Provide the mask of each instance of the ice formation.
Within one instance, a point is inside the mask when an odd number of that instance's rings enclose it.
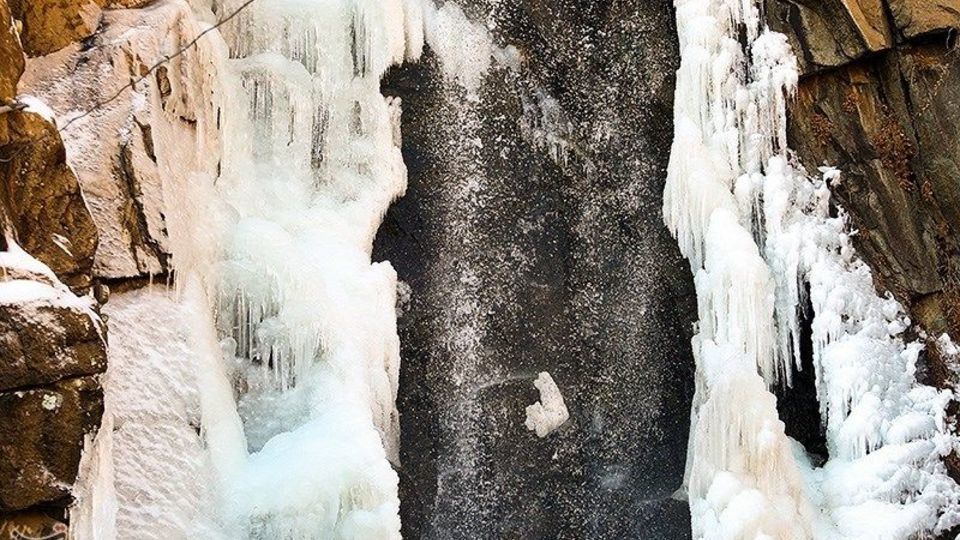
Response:
[[[416,21],[423,19],[416,4],[399,0],[292,0],[251,5],[221,30],[230,52],[223,83],[220,123],[223,136],[223,159],[212,210],[218,213],[222,252],[216,254],[214,295],[217,331],[225,363],[211,363],[206,378],[227,378],[238,391],[235,405],[229,390],[201,405],[210,448],[228,455],[227,466],[219,466],[224,502],[222,517],[230,537],[273,538],[395,538],[399,536],[397,477],[389,462],[397,458],[398,417],[395,407],[399,365],[399,345],[396,329],[397,278],[389,263],[371,264],[372,241],[388,205],[406,190],[406,173],[398,145],[399,102],[379,94],[380,79],[388,67],[415,56],[422,47]],[[212,434],[221,422],[233,423],[242,420],[243,438],[232,432]],[[216,14],[233,13],[243,2],[233,0],[213,4]]]
[[[129,524],[157,513],[166,517],[143,534],[238,538],[293,539],[338,538],[383,539],[400,537],[398,480],[390,461],[397,462],[399,340],[396,331],[397,279],[389,263],[371,264],[372,242],[385,210],[406,189],[406,171],[399,149],[400,102],[380,95],[380,78],[391,65],[419,57],[425,34],[423,4],[412,0],[287,0],[252,3],[172,65],[175,69],[136,88],[132,129],[142,122],[151,126],[158,174],[149,178],[164,211],[163,245],[172,253],[176,292],[121,296],[112,309],[122,337],[112,349],[104,426],[86,454],[75,519],[79,538],[109,539],[129,536]],[[171,33],[164,42],[147,48],[167,53],[242,6],[243,0],[192,1],[192,13],[179,0],[166,0],[146,11],[153,16],[174,10],[178,22],[156,21]],[[165,432],[177,446],[177,471],[160,471],[163,460],[151,438],[128,435],[152,430]],[[161,375],[153,352],[172,358]],[[190,496],[169,498],[166,489],[179,486]],[[169,119],[190,118],[188,132]],[[136,491],[137,483],[152,485],[150,494]],[[150,311],[162,328],[149,329]],[[156,389],[146,396],[138,381]]]
[[[676,91],[676,134],[664,197],[664,217],[694,269],[700,321],[694,347],[697,366],[697,394],[694,401],[686,483],[696,538],[905,538],[944,531],[959,523],[960,489],[947,475],[941,460],[955,445],[943,418],[949,393],[919,385],[913,377],[920,345],[905,342],[901,335],[911,323],[894,299],[879,297],[866,266],[855,257],[842,215],[831,217],[829,184],[841,173],[825,168],[820,177],[810,177],[792,161],[786,143],[786,100],[798,81],[797,64],[784,36],[764,28],[760,6],[753,0],[678,0],[676,4],[682,56]],[[829,458],[821,468],[813,467],[801,446],[786,436],[770,387],[791,382],[791,372],[799,366],[800,312],[808,291],[812,306],[813,350],[818,399],[825,419]]]
[[[544,438],[564,424],[569,418],[569,413],[559,388],[549,372],[540,372],[534,384],[540,394],[540,400],[526,408],[526,416],[525,425],[527,429],[535,432],[539,438]]]
[[[218,538],[219,529],[210,512],[214,499],[211,461],[196,430],[200,422],[200,385],[195,374],[200,355],[192,337],[195,317],[206,315],[192,312],[190,306],[179,301],[173,292],[156,286],[145,290],[114,295],[103,309],[115,331],[111,333],[108,374],[104,377],[105,411],[102,426],[96,441],[86,455],[81,473],[100,482],[77,495],[88,507],[74,510],[72,525],[74,537],[107,540],[119,538],[155,539],[197,537]]]

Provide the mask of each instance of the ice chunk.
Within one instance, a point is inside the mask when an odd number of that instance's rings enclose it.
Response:
[[[526,408],[526,416],[525,425],[528,430],[535,431],[538,437],[544,438],[564,424],[569,418],[569,413],[559,388],[552,377],[548,372],[540,372],[534,383],[540,394],[540,400]]]

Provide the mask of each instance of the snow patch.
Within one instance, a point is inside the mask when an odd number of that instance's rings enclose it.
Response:
[[[564,424],[569,418],[569,413],[559,388],[552,377],[548,372],[540,372],[534,383],[540,394],[540,400],[526,408],[526,416],[525,425],[527,429],[536,433],[538,437],[544,438]]]

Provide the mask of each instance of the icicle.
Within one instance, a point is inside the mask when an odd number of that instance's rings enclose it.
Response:
[[[706,538],[861,538],[868,537],[903,538],[947,529],[960,521],[960,513],[949,509],[960,501],[960,490],[947,476],[940,458],[956,443],[940,421],[948,395],[917,384],[914,375],[920,345],[906,345],[899,335],[911,324],[895,301],[877,296],[868,268],[855,258],[843,217],[830,217],[829,182],[839,180],[838,170],[824,169],[824,179],[810,178],[790,161],[787,146],[786,101],[798,83],[797,63],[784,36],[765,29],[755,0],[677,0],[682,60],[677,82],[675,139],[664,197],[664,218],[695,272],[701,324],[694,345],[697,367],[697,394],[694,401],[687,479],[696,536]],[[776,400],[765,388],[778,384],[790,385],[793,367],[800,368],[800,309],[808,299],[812,308],[812,335],[817,394],[825,424],[830,459],[822,470],[815,470],[791,445],[777,416]]]

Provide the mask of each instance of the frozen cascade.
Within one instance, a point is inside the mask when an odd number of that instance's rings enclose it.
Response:
[[[797,62],[784,37],[764,28],[761,7],[753,0],[676,0],[682,59],[676,89],[676,134],[664,199],[664,217],[695,271],[700,323],[694,346],[697,365],[697,395],[694,401],[686,481],[696,538],[906,538],[945,531],[959,523],[960,490],[948,476],[941,460],[956,444],[943,420],[950,393],[919,385],[914,376],[921,345],[905,342],[902,334],[911,324],[895,300],[878,296],[868,269],[853,252],[843,213],[831,217],[829,183],[841,181],[841,171],[825,167],[817,178],[809,176],[792,161],[786,142],[786,100],[798,82]],[[786,436],[770,386],[791,383],[791,371],[799,367],[800,311],[808,287],[812,313],[813,345],[818,398],[824,418],[829,456],[826,464],[815,468],[800,445]]]
[[[389,263],[371,264],[371,243],[387,206],[406,188],[406,172],[399,149],[399,102],[382,97],[378,82],[388,67],[418,53],[423,44],[406,38],[419,16],[413,3],[396,0],[288,0],[254,3],[222,30],[230,55],[224,79],[220,123],[225,143],[216,204],[223,252],[216,266],[218,335],[227,364],[222,369],[237,391],[236,412],[242,420],[246,447],[235,467],[220,467],[225,505],[223,517],[228,536],[271,539],[350,538],[399,538],[397,477],[389,462],[397,456],[398,416],[395,408],[400,348],[396,331],[396,276]],[[204,406],[204,429],[210,420],[229,419],[233,405],[229,394]],[[231,13],[243,3],[233,0],[213,4],[214,13]],[[207,438],[210,446],[238,444],[237,437]]]
[[[911,324],[894,299],[878,297],[867,267],[855,257],[843,215],[831,218],[829,185],[842,177],[837,169],[823,168],[821,177],[808,177],[791,158],[786,142],[786,100],[798,80],[797,62],[784,37],[763,27],[761,8],[752,0],[678,0],[676,4],[682,55],[677,85],[676,135],[664,200],[664,217],[694,269],[700,308],[699,334],[693,339],[698,372],[686,479],[695,535],[702,538],[905,538],[948,530],[960,521],[956,508],[960,492],[940,461],[956,444],[944,423],[944,410],[950,394],[917,384],[914,375],[920,344],[905,343],[901,335]],[[813,344],[818,398],[825,421],[829,458],[822,467],[814,468],[801,446],[785,435],[770,386],[790,383],[794,364],[799,367],[800,308],[808,287],[812,309]]]
[[[103,428],[87,445],[72,516],[76,538],[102,540],[138,535],[147,538],[378,539],[399,538],[397,390],[400,358],[396,326],[397,276],[389,263],[371,264],[372,242],[388,206],[406,190],[406,170],[400,151],[400,101],[380,94],[380,79],[390,66],[419,59],[429,30],[434,46],[444,51],[446,75],[462,84],[476,84],[483,73],[471,59],[491,55],[486,35],[452,3],[439,9],[421,0],[262,0],[248,5],[242,0],[166,0],[149,12],[151,24],[168,28],[163,40],[138,45],[147,54],[168,55],[218,20],[238,14],[172,62],[163,78],[149,78],[132,92],[132,117],[152,127],[164,221],[175,272],[172,292],[157,283],[144,292],[117,295],[106,309],[116,324],[111,347]],[[459,47],[455,34],[466,30],[482,47]],[[153,435],[163,432],[177,446],[174,459]],[[134,23],[121,11],[116,32]],[[96,140],[74,139],[79,154]],[[116,116],[119,123],[133,122],[121,106]]]

